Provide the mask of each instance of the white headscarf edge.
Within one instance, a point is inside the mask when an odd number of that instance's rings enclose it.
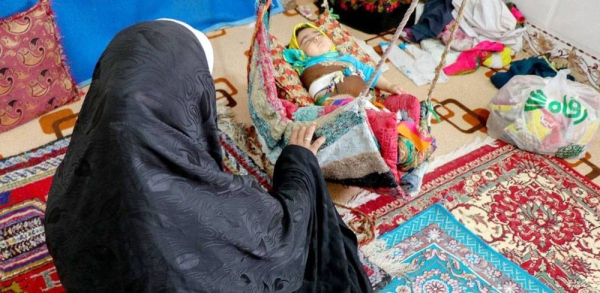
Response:
[[[210,73],[212,74],[213,70],[214,55],[212,46],[209,40],[204,33],[192,27],[188,24],[184,22],[178,20],[167,18],[160,18],[159,21],[171,21],[179,24],[190,30],[197,38],[203,48],[208,65]]]

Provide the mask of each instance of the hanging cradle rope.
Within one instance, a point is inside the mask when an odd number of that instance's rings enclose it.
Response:
[[[441,59],[435,70],[435,75],[430,85],[426,99],[426,102],[428,106],[427,123],[429,125],[433,109],[431,106],[431,102],[432,94],[436,86],[445,63],[445,60],[448,54],[463,16],[467,0],[463,0],[458,11],[455,23],[451,28],[451,34],[443,52]],[[373,83],[376,76],[378,75],[387,59],[387,58],[396,42],[399,38],[410,17],[414,12],[420,0],[415,0],[410,5],[390,42],[390,44],[383,54],[375,69],[375,72],[371,76],[365,87],[360,94],[361,98],[366,96]],[[329,7],[327,0],[324,0],[322,5],[327,11]]]
[[[390,44],[383,54],[381,59],[377,65],[374,74],[372,74],[369,80],[366,84],[366,87],[362,91],[360,95],[362,97],[366,97],[367,94],[373,83],[376,76],[378,75],[386,61],[388,56],[392,49],[392,47],[399,38],[401,33],[408,22],[410,17],[416,8],[416,7],[420,0],[416,0],[412,2],[399,25],[395,33],[390,42]],[[325,3],[327,0],[324,0]]]
[[[436,86],[440,76],[445,63],[446,58],[450,50],[452,44],[454,40],[462,19],[466,5],[467,0],[463,0],[459,8],[456,19],[455,24],[451,28],[451,34],[449,39],[447,42],[440,61],[435,70],[435,75],[427,94],[426,101],[429,111],[428,109],[427,125],[430,126],[431,116],[432,115],[431,111],[434,111],[432,106],[432,100],[431,102],[433,92]]]

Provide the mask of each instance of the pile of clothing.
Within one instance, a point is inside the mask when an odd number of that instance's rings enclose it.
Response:
[[[404,52],[394,49],[395,55],[404,62],[396,66],[418,85],[432,81],[435,67],[440,61],[445,46],[450,40],[452,28],[458,26],[454,39],[451,43],[451,50],[445,61],[445,66],[440,80],[443,84],[447,80],[446,75],[464,74],[475,71],[481,65],[497,69],[508,65],[512,60],[512,56],[523,48],[522,37],[526,32],[524,26],[525,18],[513,3],[506,4],[501,0],[475,0],[466,2],[462,18],[460,24],[456,22],[458,11],[464,0],[431,0],[426,2],[418,12],[416,24],[404,29],[401,36],[406,40],[415,43],[420,43],[420,49],[400,44]]]

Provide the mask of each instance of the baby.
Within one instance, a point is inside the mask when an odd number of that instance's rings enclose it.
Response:
[[[350,97],[358,97],[375,71],[373,67],[366,65],[352,56],[340,54],[333,43],[324,32],[314,25],[309,23],[300,23],[294,27],[293,33],[289,47],[283,54],[286,61],[291,64],[298,73],[303,84],[308,90],[317,105],[323,106],[345,104]],[[375,87],[393,94],[404,94],[401,85],[391,83],[379,73],[374,80]]]
[[[293,66],[300,76],[302,82],[318,106],[340,106],[359,96],[368,81],[375,72],[374,68],[361,62],[351,55],[344,55],[339,53],[332,41],[327,35],[316,26],[309,23],[299,23],[294,28],[289,48],[283,51],[284,59]],[[382,155],[395,177],[405,172],[413,169],[428,158],[434,148],[431,138],[422,134],[418,128],[421,121],[421,104],[417,98],[404,92],[400,85],[391,83],[379,73],[374,78],[374,87],[393,94],[380,102],[390,113],[368,110],[367,115],[375,136],[380,144]],[[412,176],[402,176],[401,185],[409,191],[419,190]],[[389,131],[390,117],[393,131]]]

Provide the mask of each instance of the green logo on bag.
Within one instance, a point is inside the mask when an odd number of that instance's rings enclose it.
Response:
[[[573,98],[568,99],[568,97],[564,94],[562,103],[558,101],[550,101],[548,104],[548,99],[544,92],[540,89],[530,92],[530,98],[526,102],[525,111],[531,111],[543,108],[547,108],[550,112],[556,114],[561,113],[567,118],[571,119],[575,119],[574,124],[576,125],[582,122],[586,119],[588,114],[587,110],[581,104],[581,103]]]
[[[572,144],[564,147],[559,148],[555,154],[556,157],[566,159],[578,157],[582,154],[585,149],[584,147],[585,146]]]

